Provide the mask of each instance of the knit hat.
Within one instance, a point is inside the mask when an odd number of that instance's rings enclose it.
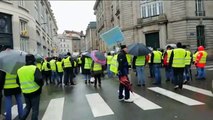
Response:
[[[126,47],[128,46],[124,45],[119,46],[122,48],[120,49],[128,48]]]

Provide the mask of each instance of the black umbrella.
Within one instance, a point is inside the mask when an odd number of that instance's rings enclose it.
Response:
[[[137,56],[147,55],[152,52],[149,48],[148,48],[142,43],[132,43],[134,44],[130,44],[128,47],[128,53],[132,55]]]

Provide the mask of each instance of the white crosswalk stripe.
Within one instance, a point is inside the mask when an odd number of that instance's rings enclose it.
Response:
[[[213,95],[211,91],[199,88],[192,86],[187,85],[183,85],[183,88],[191,91],[199,93],[205,95],[212,97],[213,97]]]
[[[18,116],[18,112],[17,105],[13,105],[12,108],[11,113],[12,111],[12,119],[14,119]],[[26,104],[23,104],[23,108],[25,108]],[[4,113],[5,115],[7,114],[5,113]]]
[[[139,95],[135,93],[131,94],[130,95],[130,99],[131,97],[134,101],[134,105],[135,104],[139,107],[144,110],[151,110],[156,109],[160,109],[162,108],[158,105],[154,103]]]
[[[206,104],[201,102],[200,102],[196,100],[194,100],[190,98],[184,96],[176,93],[174,92],[172,92],[168,90],[158,87],[152,87],[148,88],[148,89],[158,93],[162,95],[164,95],[170,98],[185,104],[190,106],[197,105],[201,105]]]
[[[92,111],[94,117],[97,117],[109,115],[115,114],[114,113],[106,103],[101,96],[97,93],[92,93],[94,94],[87,94],[86,97],[90,107]]]
[[[56,99],[52,99],[49,104],[43,116],[42,120],[62,120],[63,111],[64,103],[64,98],[58,98]]]
[[[213,71],[213,65],[207,65],[206,67],[205,65],[205,70],[211,71],[212,69]],[[194,66],[192,66],[191,69],[196,69],[196,67]]]

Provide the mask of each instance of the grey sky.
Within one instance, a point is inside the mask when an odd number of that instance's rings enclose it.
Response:
[[[65,30],[70,30],[79,31],[79,33],[82,29],[84,32],[85,33],[86,28],[90,21],[96,21],[96,18],[94,14],[93,7],[95,3],[95,1],[73,1],[75,0],[67,1],[61,1],[57,0],[59,1],[50,1],[52,9],[56,18],[57,24],[59,29],[58,32],[59,34],[63,32]]]

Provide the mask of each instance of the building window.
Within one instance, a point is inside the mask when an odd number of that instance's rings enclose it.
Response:
[[[28,38],[20,37],[20,49],[23,51],[28,52],[29,48],[29,39]]]
[[[205,46],[205,29],[204,25],[198,25],[197,27],[196,25],[197,37],[197,46],[201,46],[199,45]]]
[[[24,0],[19,0],[19,6],[20,6],[24,7],[25,5]]]
[[[158,15],[163,14],[163,1],[161,0],[141,0],[141,17],[143,18],[150,17]]]
[[[204,4],[204,0],[195,0],[196,9],[195,13],[196,11],[196,16],[205,16]]]
[[[20,20],[20,48],[23,52],[24,51],[28,52],[29,50],[29,37],[27,27],[27,22],[23,20]]]

